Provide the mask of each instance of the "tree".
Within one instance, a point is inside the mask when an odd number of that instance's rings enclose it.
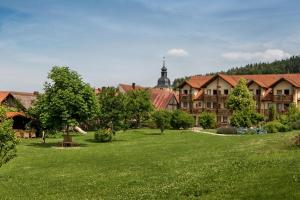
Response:
[[[274,104],[272,104],[268,109],[268,121],[272,121],[276,119],[277,115],[277,114]]]
[[[16,151],[17,139],[14,132],[12,128],[12,124],[13,124],[12,120],[10,120],[6,119],[6,114],[5,110],[1,105],[0,107],[0,167],[4,164],[6,163],[14,157],[16,156]]]
[[[126,114],[125,103],[125,98],[126,98],[124,94],[118,92],[116,88],[106,88],[102,90],[102,91],[98,96],[98,100],[100,105],[100,109],[99,116],[101,128],[111,128],[113,132],[122,128],[123,128]]]
[[[247,83],[245,79],[241,79],[233,90],[230,94],[227,100],[226,105],[227,108],[233,111],[233,113],[230,120],[230,124],[236,127],[249,127],[256,124],[264,118],[262,116],[256,112],[255,107],[255,100],[254,100],[252,95],[247,86]]]
[[[135,127],[138,128],[141,126],[141,121],[149,117],[150,113],[153,109],[152,103],[151,103],[150,99],[150,95],[148,90],[140,89],[138,90],[132,90],[127,93],[126,104],[125,104],[128,117],[132,122],[134,122]]]
[[[63,128],[66,130],[66,134],[65,139],[71,140],[71,137],[69,135],[69,127],[74,126],[91,118],[97,114],[99,110],[99,106],[94,92],[92,88],[88,84],[84,83],[82,79],[78,73],[72,70],[67,67],[62,67],[54,66],[48,75],[48,77],[51,81],[51,83],[45,82],[44,87],[44,93],[40,95],[37,100],[34,104],[31,112],[41,123],[44,129],[51,129],[59,130]]]
[[[199,122],[200,126],[204,129],[215,128],[216,124],[216,115],[215,113],[207,112],[202,112],[199,116]]]
[[[179,129],[181,128],[186,129],[192,127],[194,124],[194,118],[189,114],[181,110],[176,110],[172,112],[171,121],[171,126],[175,129]]]
[[[152,118],[156,125],[156,127],[160,129],[161,131],[161,133],[163,133],[165,129],[170,127],[171,113],[169,111],[165,110],[157,110],[159,111],[154,111],[153,115],[152,113]]]

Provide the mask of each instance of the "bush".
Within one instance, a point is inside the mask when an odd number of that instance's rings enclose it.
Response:
[[[194,117],[189,114],[183,111],[179,110],[174,110],[172,114],[170,123],[172,127],[172,128],[177,129],[186,129],[192,127],[194,124]]]
[[[269,133],[284,132],[286,132],[292,129],[287,125],[285,125],[278,121],[272,121],[270,122],[269,122],[264,125],[264,129]]]
[[[110,142],[112,140],[113,132],[111,129],[99,129],[99,130],[95,132],[94,139],[98,142]]]
[[[216,117],[215,113],[203,112],[199,115],[199,122],[200,126],[204,129],[215,128],[216,124]]]
[[[295,121],[292,125],[292,128],[296,130],[300,130],[300,120]]]
[[[237,134],[237,129],[233,127],[221,127],[217,129],[217,133],[220,134]]]
[[[159,111],[155,111],[152,115],[152,119],[156,125],[156,127],[160,129],[161,131],[161,133],[163,133],[165,129],[170,127],[171,113],[169,111],[163,110],[157,110]]]

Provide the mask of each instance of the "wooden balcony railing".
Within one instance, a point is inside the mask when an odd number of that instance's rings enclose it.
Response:
[[[292,102],[293,100],[293,96],[291,95],[273,95],[273,101],[276,102]]]
[[[219,100],[220,101],[225,101],[228,97],[228,95],[219,94],[217,95],[211,95],[205,94],[204,96],[204,100],[208,101],[215,102]]]
[[[179,97],[180,101],[186,101],[184,102],[191,101],[193,97],[193,95],[192,94],[180,94]]]

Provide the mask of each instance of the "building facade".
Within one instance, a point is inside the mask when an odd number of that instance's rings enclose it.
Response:
[[[228,124],[230,119],[231,111],[226,108],[226,101],[229,95],[241,78],[247,79],[249,90],[253,93],[253,97],[256,102],[256,110],[267,117],[269,108],[273,105],[275,106],[278,113],[285,113],[291,103],[295,103],[300,108],[300,74],[278,74],[256,75],[230,75],[218,74],[214,76],[194,76],[182,83],[178,88],[180,92],[179,97],[179,104],[181,109],[190,113],[194,116],[197,126],[198,124],[198,115],[204,111],[212,112],[216,113],[218,126],[220,126]]]

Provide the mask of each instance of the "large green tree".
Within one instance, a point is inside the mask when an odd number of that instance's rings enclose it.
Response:
[[[135,127],[138,128],[141,126],[141,121],[148,118],[150,116],[150,112],[154,109],[153,108],[150,98],[150,94],[148,90],[142,89],[138,89],[140,90],[132,90],[127,93],[126,104],[126,111],[130,121],[133,122]]]
[[[255,101],[253,98],[253,96],[249,90],[247,86],[247,82],[245,79],[241,79],[233,90],[230,94],[226,103],[226,107],[232,111],[233,113],[230,120],[231,125],[235,126],[236,127],[249,127],[252,125],[256,125],[259,121],[264,120],[262,116],[256,112],[255,107]]]
[[[32,109],[31,113],[40,120],[43,128],[48,129],[66,129],[66,135],[69,136],[69,127],[74,126],[81,122],[83,122],[97,115],[99,111],[99,106],[94,91],[89,84],[85,83],[77,72],[69,69],[69,67],[64,67],[54,66],[48,75],[51,82],[45,82],[44,87],[44,93],[39,96]]]
[[[125,119],[127,114],[125,105],[126,101],[126,95],[122,93],[119,93],[117,89],[112,87],[108,87],[110,88],[105,88],[98,94],[98,98],[100,106],[99,118],[100,124],[102,128],[111,128],[114,132],[119,129],[123,128]]]
[[[0,167],[11,159],[16,156],[16,150],[17,140],[15,136],[15,134],[12,128],[12,124],[13,124],[12,120],[7,119],[6,116],[6,112],[4,107],[0,106]]]

